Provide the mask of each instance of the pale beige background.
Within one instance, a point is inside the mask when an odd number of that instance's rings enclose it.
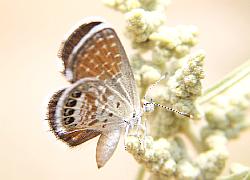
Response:
[[[95,161],[95,148],[96,140],[90,141],[75,149],[70,149],[55,139],[48,129],[44,121],[45,107],[48,96],[56,90],[67,85],[66,79],[59,74],[60,67],[56,56],[59,44],[63,36],[74,23],[86,16],[95,15],[102,16],[112,23],[121,36],[123,29],[124,20],[122,15],[103,6],[100,0],[39,0],[0,0],[0,72],[1,92],[0,109],[1,113],[0,124],[0,179],[23,180],[35,179],[40,180],[61,179],[59,180],[80,179],[133,179],[137,171],[137,164],[129,154],[125,152],[121,142],[112,158],[103,169],[98,170]],[[169,25],[182,24],[196,24],[200,29],[200,46],[207,51],[207,60],[205,66],[207,78],[204,82],[207,87],[245,60],[250,57],[250,0],[244,0],[209,0],[205,1],[197,0],[174,0],[167,12]],[[234,141],[230,144],[231,160],[250,165],[249,144],[250,133],[244,132],[240,141]],[[127,42],[123,35],[121,40]],[[126,43],[125,48],[130,45]]]

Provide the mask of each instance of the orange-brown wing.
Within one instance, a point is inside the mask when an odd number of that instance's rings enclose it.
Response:
[[[120,47],[118,47],[117,37],[113,30],[109,28],[97,29],[104,24],[100,24],[94,31],[90,32],[89,37],[87,35],[84,37],[82,39],[74,49],[72,53],[69,58],[69,63],[66,69],[66,76],[74,82],[82,78],[89,77],[95,77],[101,80],[112,79],[118,78],[121,74],[121,68],[122,62],[120,50]]]
[[[63,60],[65,68],[64,73],[69,81],[74,82],[82,78],[89,77],[97,77],[102,80],[114,78],[116,75],[120,74],[122,57],[123,56],[123,61],[128,61],[128,60],[119,39],[114,31],[110,26],[105,23],[98,20],[92,19],[92,21],[85,20],[78,25],[77,27],[73,29],[62,43],[58,55]]]

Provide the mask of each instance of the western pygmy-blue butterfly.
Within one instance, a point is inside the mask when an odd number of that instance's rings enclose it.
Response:
[[[151,101],[141,106],[139,95],[136,88],[136,84],[127,56],[121,43],[117,35],[112,27],[99,19],[94,18],[92,19],[83,21],[71,31],[63,42],[60,50],[59,57],[63,60],[64,66],[64,74],[71,84],[70,86],[55,93],[50,100],[48,107],[48,118],[51,129],[57,137],[72,147],[79,145],[90,139],[100,135],[97,145],[96,152],[96,159],[98,168],[103,167],[110,158],[115,150],[119,141],[122,132],[125,128],[125,134],[127,135],[130,129],[141,124],[141,119],[143,112],[152,110],[153,106],[162,106]],[[166,108],[186,116],[188,115],[166,107]]]

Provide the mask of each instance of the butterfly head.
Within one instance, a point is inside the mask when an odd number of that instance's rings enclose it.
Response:
[[[152,100],[152,98],[150,102],[144,102],[143,107],[143,111],[146,112],[153,112],[154,110],[154,106],[155,106]]]

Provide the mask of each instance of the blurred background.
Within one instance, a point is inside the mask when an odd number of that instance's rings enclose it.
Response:
[[[105,167],[100,170],[97,169],[95,159],[95,148],[97,139],[92,140],[74,149],[69,148],[53,136],[48,130],[47,122],[43,120],[46,113],[46,104],[50,95],[58,89],[68,85],[65,79],[59,72],[61,70],[60,61],[56,56],[61,40],[70,27],[82,18],[96,15],[104,17],[114,26],[124,43],[125,49],[130,49],[129,44],[123,35],[124,19],[122,15],[104,6],[100,0],[55,0],[51,1],[47,0],[40,1],[36,0],[0,0],[0,66],[1,98],[0,109],[2,114],[0,120],[0,179],[17,180],[30,179],[43,180],[58,179],[62,180],[75,179],[134,179],[138,168],[137,162],[124,149],[122,141],[111,159]],[[205,87],[208,87],[250,57],[250,0],[222,0],[218,1],[212,0],[173,0],[166,13],[168,18],[168,25],[187,24],[197,25],[200,31],[200,42],[198,46],[208,52],[205,65],[206,75],[204,82]],[[230,162],[238,162],[250,166],[250,147],[247,143],[250,137],[250,132],[244,132],[240,139],[233,141],[228,145],[231,153]]]

